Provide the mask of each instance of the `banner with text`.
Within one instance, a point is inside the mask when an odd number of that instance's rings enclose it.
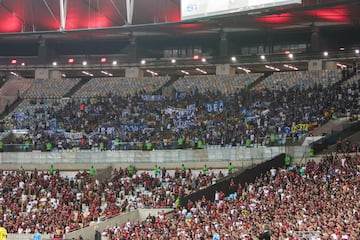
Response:
[[[146,128],[147,126],[144,124],[121,124],[121,128],[125,131],[128,132],[137,132],[142,130]]]
[[[224,101],[220,100],[221,101],[217,101],[210,103],[205,103],[204,105],[205,109],[209,112],[220,112],[220,114],[223,110],[224,106]]]
[[[165,96],[161,95],[142,95],[141,97],[143,101],[161,101],[165,99]]]
[[[175,115],[174,114],[179,118],[184,116],[193,117],[195,116],[195,110],[193,109],[185,109],[169,107],[166,109],[165,110],[165,114],[171,115]]]

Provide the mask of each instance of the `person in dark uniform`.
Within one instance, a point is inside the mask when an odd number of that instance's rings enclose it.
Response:
[[[95,240],[101,240],[101,234],[96,226],[95,231]]]
[[[264,225],[264,227],[263,231],[259,234],[258,239],[261,240],[271,240],[271,234],[270,227],[268,225]]]

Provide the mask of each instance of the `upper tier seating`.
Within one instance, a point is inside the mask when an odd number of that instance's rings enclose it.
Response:
[[[23,97],[26,98],[60,98],[62,97],[68,92],[77,84],[79,83],[81,79],[79,78],[63,78],[59,79],[35,79],[33,84],[32,85],[24,95]]]
[[[78,90],[74,95],[74,97],[96,97],[101,95],[105,96],[111,93],[112,95],[125,97],[134,95],[140,93],[150,94],[171,79],[167,75],[165,77],[151,77],[135,78],[113,77],[92,78],[92,79]]]

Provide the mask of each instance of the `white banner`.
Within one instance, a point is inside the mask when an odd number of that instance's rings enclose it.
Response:
[[[204,17],[225,14],[234,13],[243,11],[247,11],[257,9],[261,9],[278,6],[282,6],[296,4],[301,4],[302,0],[181,0],[181,19],[185,20]]]

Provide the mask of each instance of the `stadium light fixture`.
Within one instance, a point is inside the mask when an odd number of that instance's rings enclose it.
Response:
[[[106,71],[101,71],[102,74],[103,72],[103,74],[108,76],[112,76],[114,75]]]
[[[184,70],[181,70],[181,73],[186,74],[184,75],[189,75],[189,72]]]
[[[174,63],[172,64],[176,63],[176,59],[171,59],[171,63]]]
[[[108,60],[104,57],[103,56],[100,60],[101,63],[106,63],[107,61]]]
[[[296,67],[288,64],[284,64],[283,66],[290,69],[297,71],[300,70]]]
[[[280,71],[280,69],[269,65],[265,65],[265,68],[270,69],[274,71]]]
[[[82,71],[83,74],[87,75],[92,77],[94,75],[86,71]]]
[[[158,73],[148,69],[145,71],[149,73],[153,76],[158,76]]]
[[[236,68],[243,71],[246,73],[250,73],[252,71],[250,69],[244,68],[239,66],[239,67]]]
[[[358,50],[357,48],[355,51],[356,54],[359,54],[360,52],[359,48]]]
[[[206,58],[202,58],[201,61],[204,63],[207,61]]]
[[[113,66],[117,65],[117,61],[115,59],[112,63],[112,65],[115,65]]]
[[[11,64],[17,64],[17,59],[12,59],[11,62]]]
[[[231,59],[232,62],[236,62],[236,60],[237,60],[235,56],[232,56]]]
[[[57,66],[57,62],[55,60],[52,64],[53,66]]]
[[[70,58],[67,60],[69,61],[67,62],[71,64],[75,62],[74,58]]]
[[[23,63],[22,61],[21,66],[25,66],[26,65],[24,61]]]
[[[339,50],[340,51],[345,51],[345,48],[344,47],[340,47]]]
[[[288,56],[290,59],[293,59],[294,55],[291,53],[289,53]]]
[[[83,61],[82,64],[84,66],[88,65],[87,64],[87,61]]]
[[[328,52],[326,50],[324,53],[323,51],[323,56],[326,57],[328,56]]]
[[[265,55],[261,55],[260,58],[261,60],[265,60]]]
[[[146,63],[146,60],[143,59],[143,61],[142,59],[140,63],[143,65],[147,64]]]
[[[194,60],[196,61],[200,59],[200,56],[198,55],[194,55],[193,57],[193,61]]]
[[[207,72],[199,68],[196,68],[195,70],[204,74],[207,74]]]

